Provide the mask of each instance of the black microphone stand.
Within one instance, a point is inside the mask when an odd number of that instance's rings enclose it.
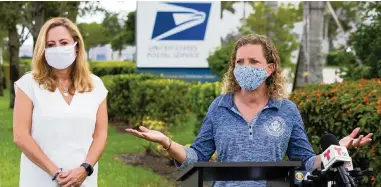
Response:
[[[359,168],[355,168],[354,170],[347,172],[340,172],[345,174],[341,176],[338,175],[338,169],[334,168],[331,168],[326,171],[323,171],[319,169],[314,170],[311,175],[307,176],[307,180],[303,180],[302,182],[302,186],[305,187],[357,187],[360,182],[363,178],[363,177],[368,175],[374,170],[371,168],[367,168],[369,169],[362,170]],[[350,183],[344,184],[341,178],[345,176],[348,182]],[[335,183],[330,185],[332,186],[328,186],[328,182],[333,182]]]
[[[373,171],[373,168],[368,168],[364,170],[362,170],[359,168],[355,168],[354,170],[350,171],[349,172],[350,176],[352,176],[355,184],[358,185],[365,176],[369,176]]]

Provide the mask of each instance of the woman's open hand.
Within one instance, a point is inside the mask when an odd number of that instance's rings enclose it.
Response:
[[[127,132],[137,137],[148,140],[149,141],[158,143],[162,145],[166,144],[168,140],[168,137],[162,133],[158,131],[154,130],[151,130],[142,126],[139,126],[137,130],[133,129],[126,129]]]
[[[365,136],[364,135],[360,135],[357,139],[356,137],[360,130],[360,128],[355,128],[350,135],[347,136],[341,139],[339,142],[340,145],[343,146],[347,147],[348,149],[353,147],[358,148],[356,147],[361,147],[370,143],[372,139],[371,138],[373,134],[371,133]]]

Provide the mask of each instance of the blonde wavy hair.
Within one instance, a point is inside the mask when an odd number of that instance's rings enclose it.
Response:
[[[50,29],[60,26],[67,28],[73,38],[77,43],[77,55],[75,61],[72,66],[72,69],[70,73],[70,77],[73,83],[70,85],[69,90],[72,95],[76,90],[80,93],[92,91],[93,87],[90,69],[88,64],[86,60],[86,56],[84,42],[81,34],[79,30],[75,24],[68,19],[60,17],[56,17],[49,20],[43,25],[39,33],[36,43],[33,56],[32,63],[32,71],[33,77],[39,84],[44,86],[47,89],[53,93],[57,87],[55,78],[56,78],[51,67],[47,63],[45,57],[45,50],[47,43],[47,34]]]
[[[267,93],[271,98],[280,99],[286,98],[285,90],[284,86],[285,80],[282,74],[282,70],[280,66],[280,58],[277,51],[275,47],[271,41],[267,36],[255,34],[245,36],[241,37],[235,44],[234,48],[232,52],[228,70],[225,74],[222,83],[222,93],[233,93],[238,90],[240,90],[240,87],[236,80],[234,75],[234,71],[236,59],[236,54],[238,49],[243,46],[251,44],[256,45],[261,45],[264,51],[264,55],[268,64],[274,63],[274,71],[266,80],[267,89]]]

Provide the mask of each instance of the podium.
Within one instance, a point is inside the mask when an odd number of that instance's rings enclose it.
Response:
[[[236,181],[259,180],[267,180],[267,187],[290,187],[295,185],[295,170],[302,165],[302,161],[282,161],[280,162],[197,162],[191,165],[182,171],[177,180],[177,181],[181,181],[181,187],[202,187],[204,181]]]

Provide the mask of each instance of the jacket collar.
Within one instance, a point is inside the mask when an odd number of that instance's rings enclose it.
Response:
[[[226,108],[230,109],[235,106],[233,98],[233,94],[232,93],[229,93],[222,95],[222,97],[218,104],[219,107],[226,107]],[[267,105],[266,104],[267,108],[273,108],[279,110],[281,106],[282,102],[282,100],[279,100],[274,98],[270,98]]]

